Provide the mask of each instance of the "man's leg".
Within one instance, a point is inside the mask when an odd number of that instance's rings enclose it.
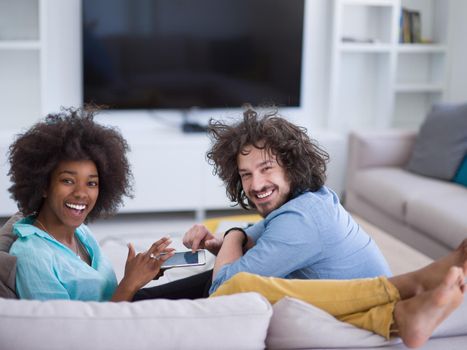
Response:
[[[341,320],[384,336],[389,337],[393,318],[392,314],[396,303],[400,298],[397,289],[384,277],[367,279],[345,280],[294,280],[260,276],[246,273],[239,273],[223,284],[218,289],[212,296],[227,295],[242,292],[256,292],[262,294],[273,304],[286,296],[305,301],[327,312]]]
[[[437,287],[431,290],[422,292],[410,298],[400,301],[399,292],[395,286],[384,277],[370,279],[348,280],[289,280],[277,278],[265,277],[244,273],[238,274],[222,285],[212,296],[226,295],[242,292],[257,292],[263,295],[273,304],[285,296],[293,297],[307,302],[326,311],[340,320],[389,338],[391,333],[399,335],[407,346],[414,347],[421,346],[431,335],[435,328],[462,302],[465,289],[464,280],[467,273],[467,261],[463,267],[451,267]],[[432,277],[438,280],[439,275]]]
[[[133,301],[162,298],[167,299],[193,299],[204,298],[208,296],[208,292],[212,282],[212,270],[202,272],[202,273],[154,287],[141,289],[134,295]]]
[[[452,266],[463,267],[467,259],[467,238],[452,252],[443,258],[437,260],[421,269],[390,278],[389,280],[398,289],[402,299],[406,299],[419,294],[425,291],[432,290],[441,284],[449,270]]]

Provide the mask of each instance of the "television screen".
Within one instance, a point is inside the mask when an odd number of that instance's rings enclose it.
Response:
[[[157,109],[218,108],[239,107],[246,102],[256,105],[273,103],[280,106],[300,107],[300,98],[304,0],[83,0],[83,89],[84,103],[94,103],[107,106],[112,109]]]

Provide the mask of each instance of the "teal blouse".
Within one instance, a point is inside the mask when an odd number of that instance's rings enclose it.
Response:
[[[26,217],[13,225],[13,231],[18,237],[10,249],[10,254],[17,257],[16,286],[16,291],[20,299],[35,299],[39,300],[62,299],[89,301],[109,301],[116,290],[117,284],[116,276],[110,263],[105,257],[88,227],[84,224],[77,228],[75,232],[82,244],[86,248],[91,260],[91,266],[86,263],[70,249],[42,230],[32,225],[34,217]]]

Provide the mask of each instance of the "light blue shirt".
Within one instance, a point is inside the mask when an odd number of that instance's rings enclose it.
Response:
[[[86,249],[91,259],[91,266],[82,260],[70,249],[42,230],[34,226],[32,217],[26,217],[13,225],[13,231],[18,237],[10,249],[10,254],[17,256],[16,285],[16,291],[20,299],[35,299],[39,300],[64,299],[91,301],[103,301],[110,300],[117,286],[116,276],[110,263],[103,255],[98,244],[85,224],[77,228],[75,233]]]
[[[353,219],[341,205],[337,196],[333,191],[323,186],[320,190],[313,192],[306,192],[294,198],[272,212],[263,220],[245,231],[256,243],[254,247],[247,251],[245,255],[233,263],[224,265],[218,272],[211,286],[210,293],[212,293],[223,283],[239,272],[248,272],[265,276],[302,279],[342,279],[365,278],[383,275],[390,276],[391,272],[385,259],[376,244]]]

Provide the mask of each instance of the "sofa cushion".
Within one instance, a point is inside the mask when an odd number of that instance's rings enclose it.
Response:
[[[12,256],[8,253],[11,246],[17,236],[12,233],[12,225],[22,217],[21,213],[16,213],[4,224],[0,230],[0,298],[17,298],[15,286],[16,270],[16,257]]]
[[[261,295],[254,293],[245,293],[209,299],[187,300],[147,300],[133,303],[89,302],[56,300],[52,301],[10,300],[0,299],[0,336],[2,348],[11,350],[22,349],[144,349],[259,349],[265,348],[265,340],[272,311],[271,305]]]
[[[457,171],[453,181],[454,182],[467,187],[467,155],[463,160]]]
[[[290,298],[284,298],[273,306],[273,316],[269,328],[266,343],[268,349],[299,349],[322,348],[368,347],[373,347],[386,345],[392,343],[399,343],[400,339],[394,339],[389,342],[383,337],[340,321],[324,311],[298,299]]]
[[[0,251],[9,252],[11,246],[16,239],[18,237],[12,233],[12,225],[23,217],[19,212],[18,212],[8,219],[8,220],[0,229]]]
[[[407,208],[406,223],[420,231],[424,232],[432,238],[453,249],[457,247],[461,241],[467,237],[467,189],[457,185],[452,185],[456,187],[456,191],[435,196],[428,192],[426,196],[411,199],[407,204]]]
[[[0,251],[0,298],[9,298],[18,299],[15,291],[16,265],[16,257],[9,254],[5,252]]]
[[[407,167],[408,170],[418,174],[446,180],[452,180],[462,160],[467,153],[467,104],[459,105],[435,105],[421,127],[417,137],[412,156]]]
[[[370,168],[361,170],[356,173],[352,181],[352,187],[357,195],[369,203],[372,204],[387,214],[401,221],[405,222],[405,218],[407,209],[407,203],[414,199],[421,199],[430,201],[441,196],[447,200],[450,194],[456,194],[459,190],[459,186],[452,183],[437,180],[411,173],[401,168],[389,167],[381,167],[379,168]]]
[[[381,349],[393,348],[406,349],[403,345],[397,346],[402,341],[398,338],[394,338],[388,341],[384,338],[371,332],[361,329],[340,321],[323,311],[305,302],[291,298],[284,298],[273,306],[273,314],[269,328],[266,343],[268,349],[303,349],[326,348],[353,348],[357,349],[379,347],[385,346]],[[467,335],[466,325],[467,319],[467,296],[465,295],[463,304],[448,317],[435,331],[433,335],[434,338],[445,337],[453,337],[461,335]],[[466,337],[461,343],[465,345]]]

